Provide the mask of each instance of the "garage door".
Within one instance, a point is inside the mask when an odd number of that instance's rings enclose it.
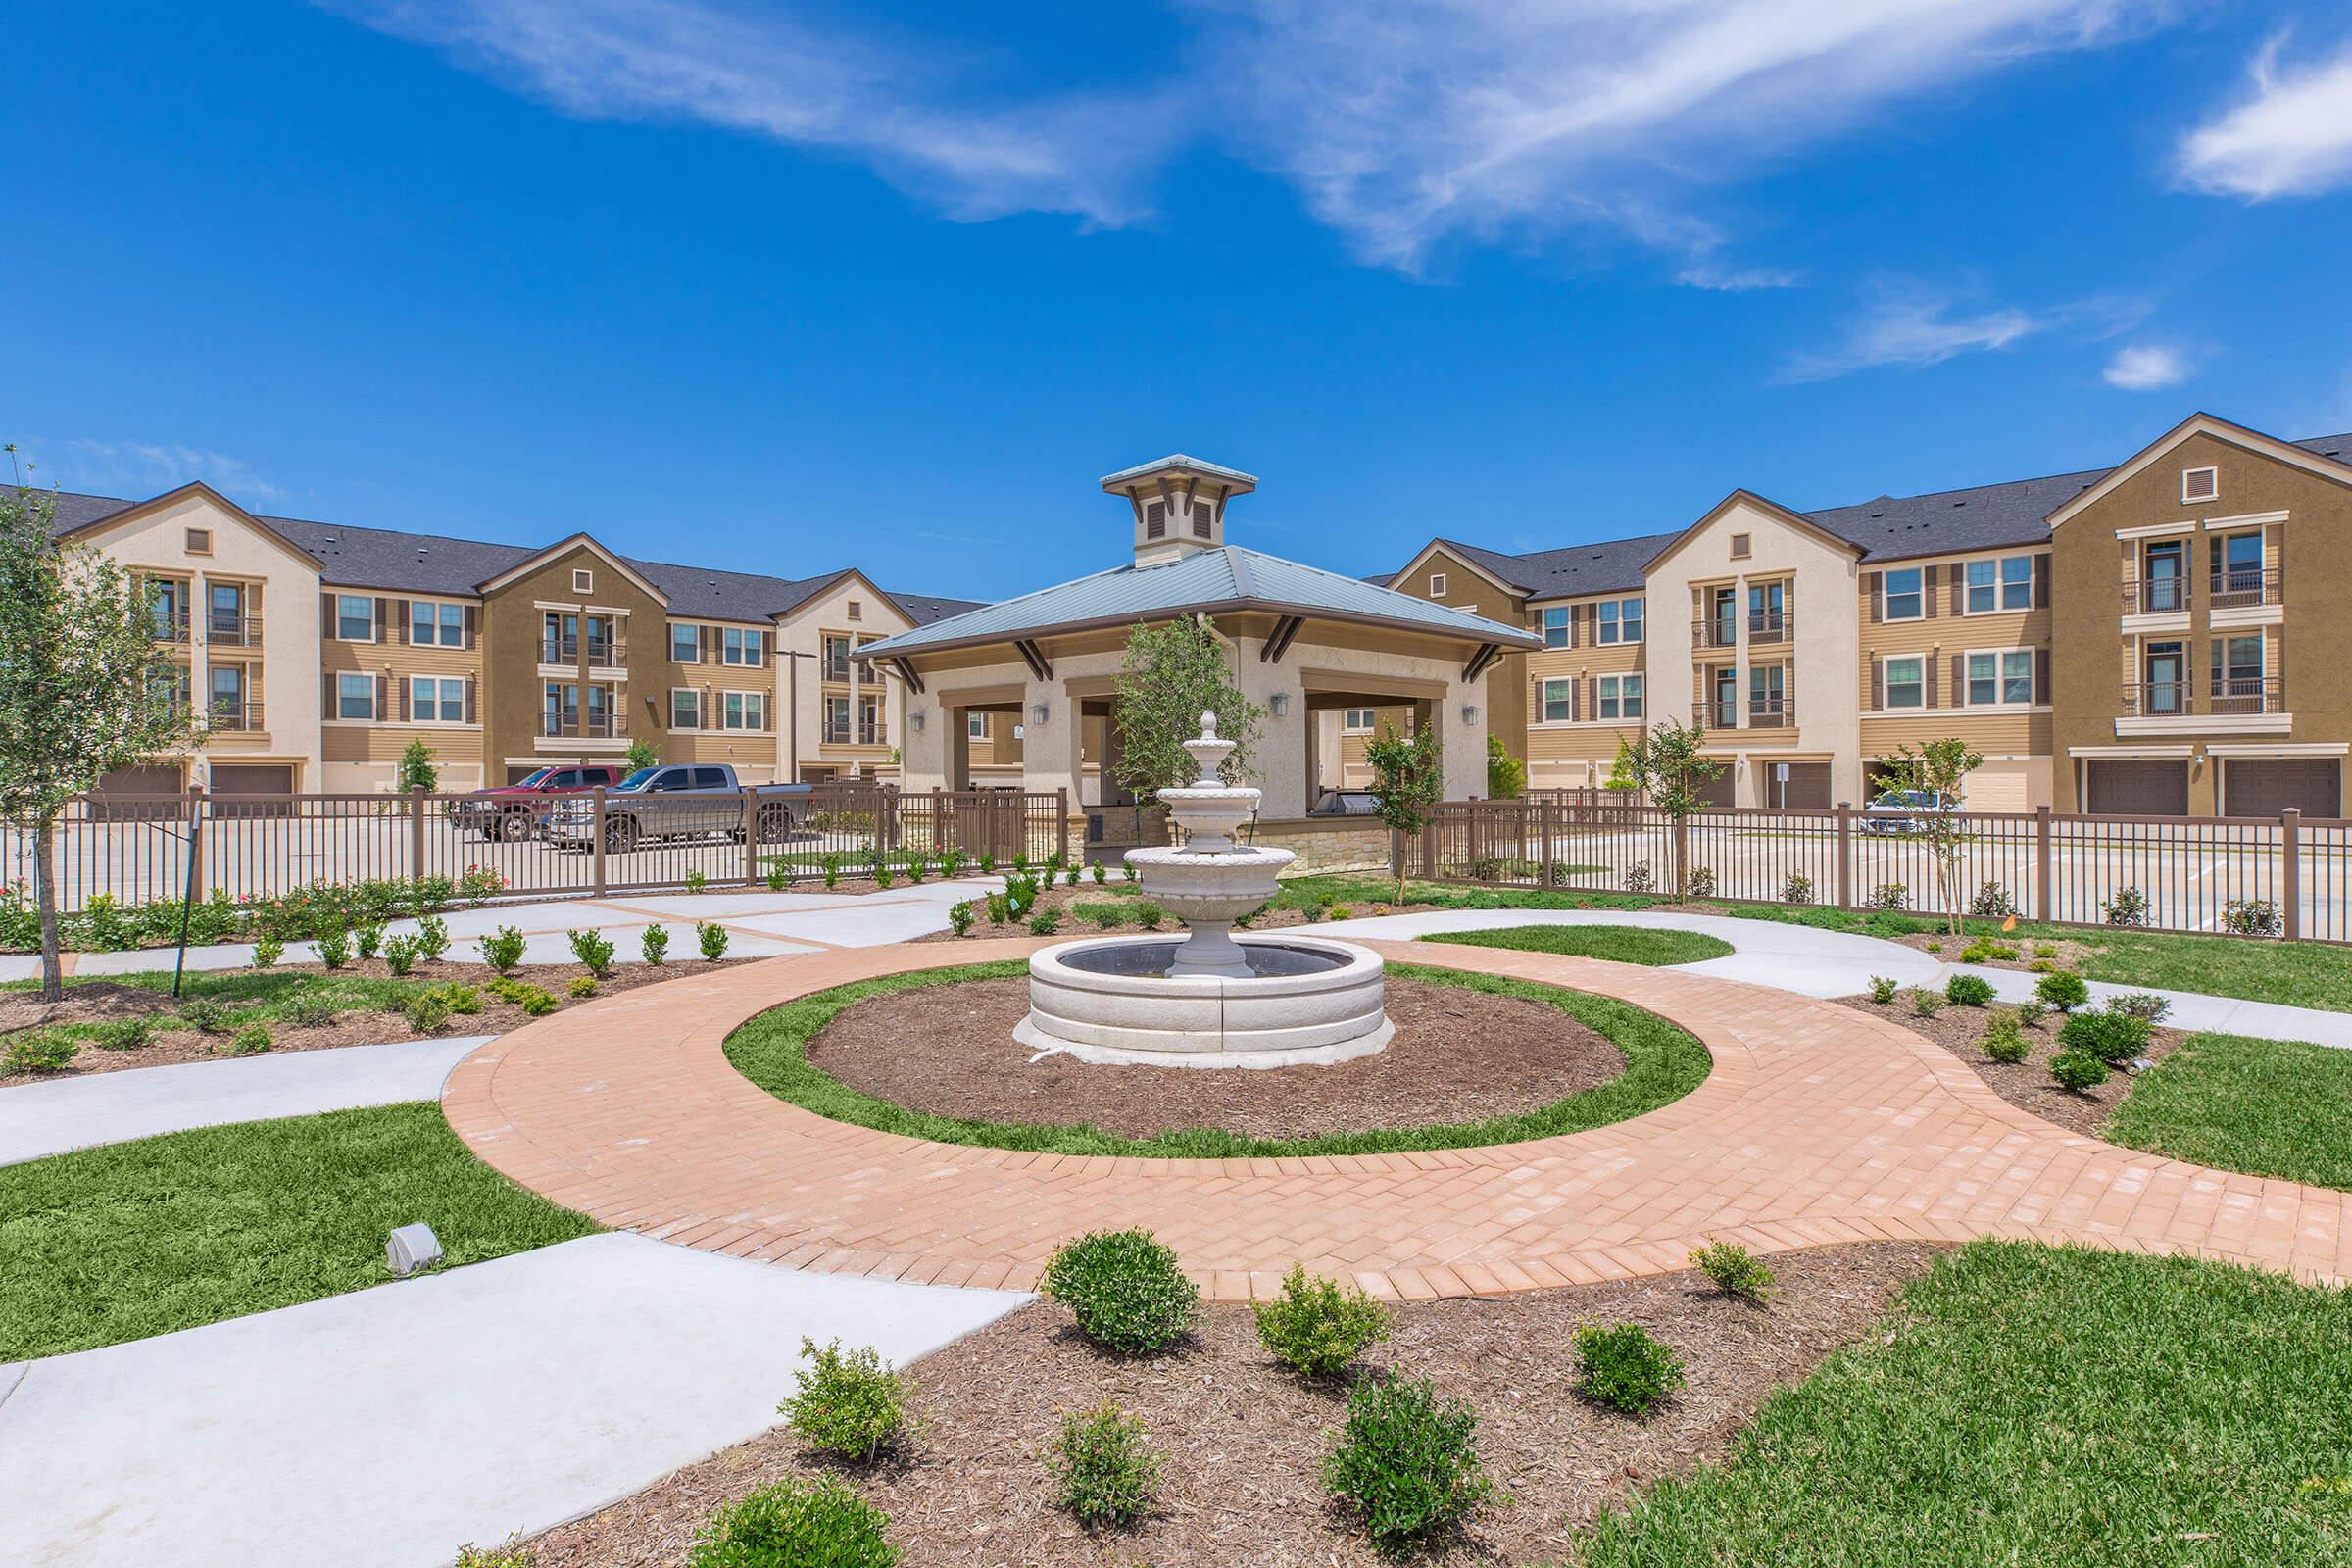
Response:
[[[181,770],[177,764],[141,764],[105,773],[94,793],[88,813],[92,820],[118,820],[176,816],[184,809],[178,802],[145,798],[182,795]]]
[[[1721,772],[1698,788],[1700,796],[1706,806],[1729,808],[1735,805],[1736,778],[1733,764],[1725,760]]]
[[[242,816],[284,815],[291,811],[290,802],[269,797],[284,797],[292,794],[294,769],[290,764],[213,764],[210,791],[215,801],[214,815]]]
[[[2113,760],[2087,762],[2088,810],[2095,814],[2156,816],[2161,815],[2183,816],[2187,814],[2187,766],[2185,760]]]
[[[2274,816],[2292,807],[2308,816],[2333,818],[2340,814],[2340,759],[2231,759],[2225,760],[2223,810],[2230,816]]]
[[[1830,764],[1826,762],[1762,763],[1766,806],[1795,810],[1826,810],[1832,808]],[[1788,772],[1785,781],[1781,776],[1783,768]]]

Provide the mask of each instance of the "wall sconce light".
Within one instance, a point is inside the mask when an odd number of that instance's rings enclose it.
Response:
[[[925,710],[915,710],[908,713],[907,719],[910,729],[916,732],[920,732],[925,728],[926,718]]]
[[[1291,698],[1287,692],[1278,692],[1270,695],[1269,704],[1272,714],[1277,717],[1287,717],[1290,710]]]
[[[1043,702],[1033,705],[1031,711],[1033,720],[1036,724],[1045,725],[1050,721],[1050,706]]]
[[[1476,723],[1479,715],[1479,709],[1474,705],[1464,704],[1460,710],[1463,723],[1472,724]]]

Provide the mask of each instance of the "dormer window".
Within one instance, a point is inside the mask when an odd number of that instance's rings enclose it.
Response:
[[[1442,599],[1447,593],[1447,581],[1446,574],[1443,572],[1434,572],[1430,575],[1428,591],[1431,598]]]
[[[586,568],[575,568],[572,572],[572,590],[576,593],[585,594],[593,591],[593,572]]]
[[[2183,469],[2181,476],[2181,499],[2184,504],[2211,502],[2218,499],[2218,466],[2203,466]]]

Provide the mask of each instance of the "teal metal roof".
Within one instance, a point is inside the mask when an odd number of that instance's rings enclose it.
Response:
[[[1242,548],[1202,549],[1166,564],[1121,566],[983,607],[862,647],[857,658],[886,658],[942,648],[1029,637],[1084,626],[1109,625],[1198,612],[1218,612],[1245,609],[1381,624],[1447,634],[1478,642],[1533,647],[1541,641],[1526,630],[1347,576]]]

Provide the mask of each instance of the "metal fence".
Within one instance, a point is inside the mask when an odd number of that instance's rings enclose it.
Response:
[[[1886,909],[1921,914],[2008,912],[2051,924],[2144,926],[2153,929],[2351,942],[2352,820],[2306,818],[2291,810],[2276,818],[2205,819],[2062,815],[2051,812],[1961,812],[1947,859],[1930,834],[1902,821],[1853,811],[1712,808],[1677,821],[1653,808],[1540,799],[1445,803],[1409,853],[1415,873],[1436,880],[1572,891],[1673,894],[1679,866],[1688,867],[1692,897]]]
[[[79,912],[103,895],[127,907],[219,890],[236,904],[256,903],[318,883],[472,878],[504,895],[583,896],[704,885],[756,885],[822,879],[829,863],[852,877],[877,860],[896,867],[954,849],[970,861],[1045,860],[1070,852],[1066,792],[972,791],[908,794],[887,787],[822,784],[809,795],[776,796],[751,790],[720,795],[614,796],[603,791],[512,804],[444,794],[235,796],[178,795],[83,797],[68,808],[52,846],[60,912]],[[0,886],[31,895],[34,848],[29,833],[0,825]]]

